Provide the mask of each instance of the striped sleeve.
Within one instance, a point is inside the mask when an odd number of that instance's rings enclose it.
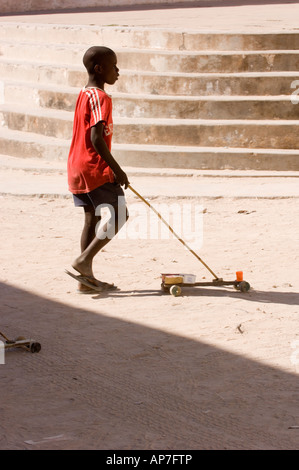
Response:
[[[96,89],[89,89],[84,91],[87,95],[89,100],[90,114],[90,127],[95,126],[98,122],[106,120],[103,118],[101,104],[99,95]]]

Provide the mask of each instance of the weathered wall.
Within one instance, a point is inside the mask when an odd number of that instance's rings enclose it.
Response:
[[[125,6],[159,4],[176,4],[189,3],[199,4],[198,0],[52,0],[50,3],[49,0],[0,0],[0,14],[40,11],[75,9],[98,7],[110,7]],[[201,0],[201,3],[211,3],[211,0]],[[213,0],[214,4],[217,0]],[[223,0],[219,0],[220,3]]]

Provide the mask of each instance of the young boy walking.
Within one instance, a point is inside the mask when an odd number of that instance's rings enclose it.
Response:
[[[100,281],[94,277],[92,266],[94,256],[102,249],[119,230],[126,221],[128,217],[122,186],[126,189],[129,184],[128,177],[113,157],[111,153],[111,144],[113,131],[112,110],[112,99],[104,90],[105,84],[113,85],[119,77],[116,54],[110,49],[106,47],[93,46],[86,51],[83,58],[83,62],[88,74],[88,83],[80,92],[77,100],[74,117],[73,134],[67,165],[69,189],[73,196],[75,206],[83,207],[85,216],[84,226],[81,237],[81,254],[73,261],[72,266],[79,274],[75,276],[67,271],[66,272],[79,281],[78,291],[84,293],[112,289],[116,286]],[[111,218],[96,234],[96,227],[100,219],[97,208],[102,205],[110,206]],[[120,217],[120,212],[125,215]]]

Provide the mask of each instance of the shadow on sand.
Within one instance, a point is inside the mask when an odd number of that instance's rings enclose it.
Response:
[[[0,328],[7,336],[29,335],[42,343],[42,350],[37,354],[16,350],[6,351],[5,364],[0,366],[1,380],[1,394],[0,449],[7,449],[200,449],[298,449],[298,444],[298,404],[298,379],[296,375],[205,343],[184,337],[184,324],[181,336],[139,324],[136,310],[136,324],[103,314],[100,302],[94,302],[99,311],[90,311],[68,305],[1,283],[0,292],[2,306]],[[291,303],[298,302],[297,294],[272,293],[256,292],[251,300]],[[231,295],[219,289],[205,289],[204,295]],[[149,295],[150,291],[140,291],[138,295]],[[52,440],[48,436],[59,436]]]
[[[42,15],[72,13],[97,12],[130,11],[143,11],[167,9],[178,9],[220,7],[231,7],[235,6],[258,5],[292,4],[299,2],[296,0],[288,0],[286,1],[278,0],[206,0],[206,1],[202,0],[201,1],[179,2],[171,4],[167,3],[147,4],[139,4],[119,6],[86,7],[75,8],[55,9],[44,10],[24,11],[5,13],[0,12],[0,16],[37,15]]]
[[[243,293],[237,292],[231,288],[224,287],[216,288],[194,287],[183,287],[181,296],[192,297],[196,296],[203,297],[228,297],[244,299],[245,297],[247,301],[266,303],[292,305],[299,305],[299,293],[293,292],[267,291],[250,290],[248,293]],[[146,289],[124,291],[124,290],[106,293],[96,294],[92,298],[123,297],[132,296],[141,297],[156,296],[171,295],[167,292],[163,292],[162,290]]]

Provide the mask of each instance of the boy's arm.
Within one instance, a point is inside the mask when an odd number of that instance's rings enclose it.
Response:
[[[121,186],[124,185],[126,190],[128,188],[129,182],[126,174],[121,168],[116,161],[109,150],[105,141],[103,137],[103,131],[104,127],[103,122],[99,122],[91,128],[91,141],[93,146],[96,151],[106,162],[115,174],[116,180]]]

